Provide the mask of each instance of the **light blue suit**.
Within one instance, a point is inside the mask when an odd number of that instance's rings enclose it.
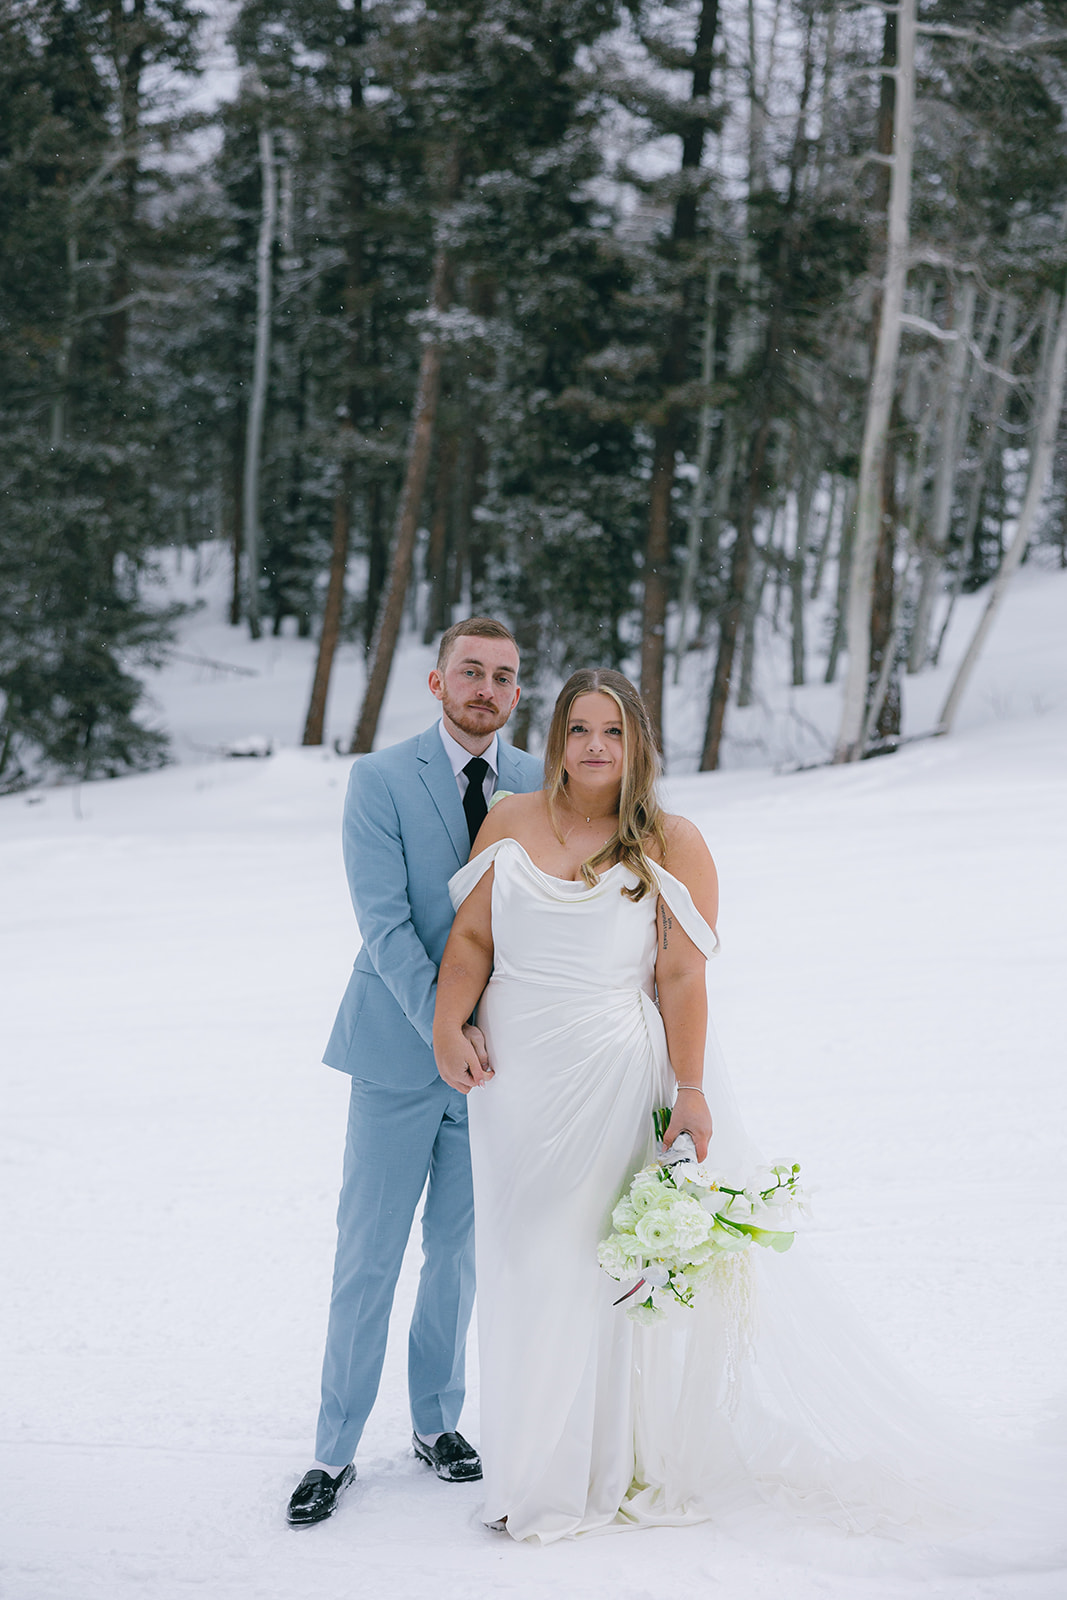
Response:
[[[351,1460],[377,1393],[396,1281],[420,1195],[428,1181],[422,1231],[424,1261],[409,1337],[409,1393],[414,1430],[424,1435],[455,1430],[464,1399],[464,1351],[474,1290],[473,1211],[465,1098],[439,1079],[431,1050],[437,970],[454,916],[446,883],[469,856],[468,830],[455,777],[436,724],[416,738],[356,760],[350,775],[343,822],[344,860],[362,944],[323,1059],[353,1076],[316,1449],[317,1460],[339,1469]],[[497,788],[515,792],[535,791],[543,781],[540,761],[499,742]]]

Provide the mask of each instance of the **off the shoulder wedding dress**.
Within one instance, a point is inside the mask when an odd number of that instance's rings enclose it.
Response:
[[[692,1310],[677,1306],[660,1325],[639,1326],[612,1304],[621,1290],[598,1268],[596,1251],[620,1194],[653,1153],[652,1110],[673,1100],[674,1082],[654,993],[657,896],[634,901],[620,892],[637,881],[623,864],[607,870],[594,887],[545,874],[515,839],[505,838],[477,856],[450,881],[457,908],[491,866],[494,970],[477,1012],[496,1073],[491,1083],[468,1096],[474,1174],[485,1521],[505,1520],[511,1537],[546,1542],[593,1531],[768,1515],[775,1524],[833,1525],[854,1532],[909,1530],[940,1539],[985,1517],[998,1492],[976,1460],[972,1439],[932,1412],[928,1397],[887,1360],[813,1265],[802,1238],[787,1256],[753,1250],[746,1286],[728,1295],[706,1288]],[[704,1082],[716,1127],[707,1161],[718,1170],[749,1172],[762,1159],[745,1134],[710,1028]],[[660,897],[696,946],[710,958],[719,943],[680,881],[657,868]]]

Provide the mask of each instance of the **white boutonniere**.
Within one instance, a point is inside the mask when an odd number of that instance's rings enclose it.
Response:
[[[494,805],[500,800],[504,798],[509,797],[515,792],[499,789],[494,792],[490,800],[488,809],[491,810]]]

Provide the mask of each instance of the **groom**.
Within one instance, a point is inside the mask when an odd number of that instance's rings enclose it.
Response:
[[[464,1352],[474,1289],[472,1193],[465,1098],[438,1077],[431,1046],[437,970],[453,917],[446,883],[465,861],[495,789],[525,793],[541,787],[541,764],[497,738],[519,699],[517,645],[507,627],[480,616],[454,625],[444,634],[428,686],[441,705],[441,721],[413,739],[358,759],[351,770],[343,821],[344,860],[362,943],[324,1056],[326,1063],[353,1076],[314,1465],[289,1499],[288,1522],[300,1526],[328,1518],[354,1474],[353,1457],[378,1389],[395,1286],[417,1205],[425,1185],[422,1234],[424,1260],[409,1334],[408,1373],[414,1451],[446,1482],[480,1478],[479,1456],[455,1429],[464,1399]],[[472,1026],[468,1034],[482,1055],[482,1035]]]

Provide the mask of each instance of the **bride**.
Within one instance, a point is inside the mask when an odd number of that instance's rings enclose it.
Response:
[[[450,882],[457,913],[439,973],[433,1045],[443,1079],[469,1096],[475,1203],[485,1520],[519,1540],[547,1541],[598,1530],[744,1517],[770,1502],[789,1517],[859,1531],[916,1528],[944,1533],[971,1519],[982,1498],[972,1449],[883,1356],[797,1246],[788,1256],[749,1262],[729,1293],[708,1286],[692,1308],[676,1307],[661,1324],[638,1326],[615,1304],[620,1288],[597,1267],[597,1249],[619,1196],[654,1152],[653,1111],[674,1104],[665,1144],[687,1131],[715,1169],[745,1174],[760,1161],[741,1124],[708,1022],[704,965],[717,950],[715,866],[698,830],[684,818],[663,814],[656,797],[657,754],[647,713],[633,685],[613,670],[574,673],[559,695],[546,745],[544,791],[501,798],[484,821],[471,861]],[[480,1059],[461,1029],[476,1008],[489,1055]]]

